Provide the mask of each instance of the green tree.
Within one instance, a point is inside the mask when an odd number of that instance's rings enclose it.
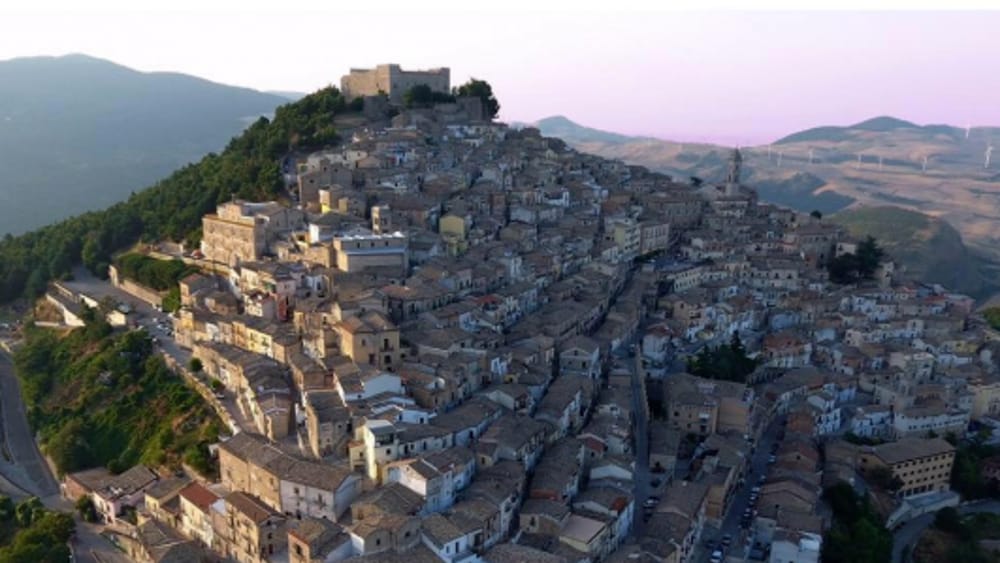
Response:
[[[429,86],[425,84],[418,84],[405,91],[403,97],[404,106],[408,108],[419,107],[425,107],[431,104],[433,96],[433,92]]]
[[[63,563],[70,559],[70,551],[67,544],[75,529],[75,524],[73,518],[67,514],[51,512],[41,508],[30,525],[21,527],[10,544],[0,548],[0,563]]]
[[[856,255],[857,257],[857,267],[859,276],[866,279],[871,279],[874,275],[880,264],[884,256],[884,251],[879,247],[875,238],[869,235],[865,240],[858,244]]]
[[[161,307],[164,312],[171,313],[175,312],[181,308],[180,288],[176,286],[170,288],[164,296],[161,303]]]
[[[95,464],[93,453],[87,440],[88,430],[81,419],[71,419],[49,438],[45,445],[46,452],[52,459],[60,473],[69,473],[91,467]]]
[[[453,91],[456,96],[469,97],[478,97],[482,102],[485,115],[491,120],[497,117],[500,109],[500,105],[493,92],[491,85],[486,81],[473,78]]]
[[[879,563],[891,560],[892,544],[892,535],[882,524],[880,519],[865,498],[858,496],[850,485],[842,482],[825,490],[823,498],[831,506],[833,513],[833,521],[822,547],[822,561],[832,563]]]
[[[701,377],[745,383],[758,364],[757,360],[747,355],[738,333],[734,331],[729,344],[710,349],[706,346],[701,349],[695,357],[688,360],[688,371],[692,374]]]
[[[95,505],[89,495],[83,495],[75,502],[75,507],[82,520],[90,523],[97,522],[98,517]]]
[[[899,477],[895,476],[891,469],[884,467],[876,467],[867,472],[867,476],[870,483],[888,492],[896,492],[902,487],[903,483]]]
[[[831,281],[838,284],[848,284],[857,282],[859,269],[857,256],[852,253],[846,253],[831,259],[827,262],[827,268]]]
[[[0,523],[9,521],[13,519],[15,514],[15,505],[11,498],[5,495],[0,495]]]
[[[946,532],[958,535],[962,533],[963,525],[961,517],[957,510],[953,507],[947,507],[938,511],[935,515],[934,522],[934,526]]]
[[[822,212],[818,210],[814,210],[810,212],[810,216],[818,220],[821,220],[823,216]]]
[[[200,359],[195,357],[192,357],[189,362],[188,365],[189,370],[194,373],[198,373],[202,371],[203,365]]]
[[[996,330],[1000,330],[1000,307],[990,307],[983,310],[982,313],[984,318],[991,327]]]
[[[27,528],[44,515],[45,509],[39,498],[33,496],[15,505],[15,515],[18,525],[23,528]]]

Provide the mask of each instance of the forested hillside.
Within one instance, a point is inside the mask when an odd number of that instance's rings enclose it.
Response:
[[[98,275],[104,275],[113,254],[141,240],[197,240],[201,217],[214,210],[217,204],[234,197],[261,200],[278,196],[282,189],[280,160],[288,151],[299,148],[314,148],[333,143],[337,138],[333,125],[333,115],[361,109],[357,103],[349,104],[336,88],[329,87],[308,96],[297,102],[278,108],[273,121],[262,117],[240,135],[232,140],[221,154],[209,154],[196,163],[186,166],[155,185],[105,210],[86,213],[17,237],[7,236],[0,242],[0,303],[12,300],[22,295],[36,296],[43,292],[48,281],[68,275],[74,265],[82,263]]]

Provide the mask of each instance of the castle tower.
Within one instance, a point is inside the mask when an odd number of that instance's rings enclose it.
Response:
[[[738,195],[739,191],[741,169],[742,165],[742,156],[739,149],[735,148],[732,153],[729,162],[729,169],[726,184],[726,196]]]

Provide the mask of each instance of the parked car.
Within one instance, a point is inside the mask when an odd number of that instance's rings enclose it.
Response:
[[[723,559],[723,552],[720,550],[716,550],[711,554],[710,559],[710,563],[721,563]]]
[[[724,547],[729,547],[732,541],[732,536],[729,534],[725,534],[727,535],[724,535],[721,541],[721,545]]]

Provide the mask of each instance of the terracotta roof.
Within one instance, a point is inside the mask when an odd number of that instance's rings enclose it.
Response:
[[[207,512],[210,506],[220,498],[210,490],[198,483],[191,483],[181,490],[179,494],[182,498],[192,503],[204,512]]]

